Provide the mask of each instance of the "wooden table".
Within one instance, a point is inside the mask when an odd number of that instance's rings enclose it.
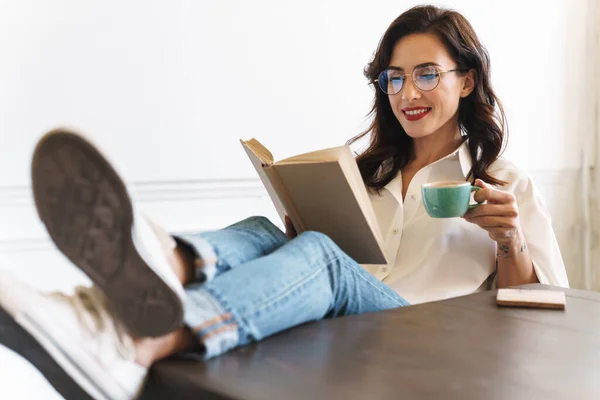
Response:
[[[241,348],[206,363],[186,360],[163,361],[155,366],[142,396],[143,400],[168,399],[274,399],[278,400],[311,399],[512,399],[600,399],[600,293],[566,290],[567,306],[566,311],[499,308],[495,305],[495,292],[486,292],[453,299],[382,312],[311,323],[274,336],[260,343]],[[19,326],[0,309],[0,342],[28,358],[68,400],[89,399]]]
[[[500,308],[495,305],[495,292],[486,292],[448,300],[381,312],[311,323],[275,336],[260,343],[239,349],[206,363],[170,360],[159,363],[153,369],[143,399],[342,399],[346,400],[385,399],[579,399],[600,399],[600,293],[566,290],[567,304],[565,311],[530,309]]]

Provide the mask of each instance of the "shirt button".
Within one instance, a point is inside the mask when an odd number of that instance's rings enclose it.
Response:
[[[409,197],[413,200],[417,199],[415,198],[417,197],[413,194]]]
[[[395,229],[391,232],[394,234],[398,234],[399,230],[397,229]]]
[[[388,268],[387,267],[383,267],[382,270],[383,272],[387,272]]]

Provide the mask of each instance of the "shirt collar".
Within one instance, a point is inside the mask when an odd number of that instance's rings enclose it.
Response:
[[[437,162],[450,158],[458,158],[463,175],[466,179],[472,167],[472,159],[469,151],[468,142],[468,138],[454,151]],[[394,194],[397,198],[401,199],[401,193],[399,196],[395,189],[402,185],[398,185],[396,181],[402,176],[399,172],[384,188],[388,190]]]
[[[464,177],[466,178],[471,170],[472,166],[472,159],[469,151],[468,142],[467,138],[458,148],[451,153],[441,159],[430,165],[440,162],[447,159],[458,159]]]
[[[468,143],[468,139],[463,142],[455,152],[455,154],[458,153],[459,160],[462,172],[464,177],[466,178],[471,170],[472,166],[472,159],[469,150]]]

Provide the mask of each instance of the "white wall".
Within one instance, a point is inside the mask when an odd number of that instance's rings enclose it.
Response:
[[[361,73],[390,21],[416,1],[380,0],[361,1],[191,0],[80,1],[0,0],[0,219],[0,252],[6,263],[45,271],[48,263],[61,263],[61,257],[54,254],[33,211],[28,184],[30,153],[40,134],[58,125],[68,125],[85,131],[115,158],[149,210],[173,230],[216,228],[250,214],[274,214],[237,139],[257,137],[279,158],[322,147],[342,144],[366,126],[364,118],[370,107],[372,92]],[[555,217],[555,226],[573,282],[581,286],[581,242],[583,225],[577,206],[583,203],[576,183],[583,160],[582,137],[592,124],[585,72],[590,21],[588,10],[592,0],[470,0],[444,1],[466,15],[490,51],[493,68],[493,82],[506,107],[511,135],[507,155],[536,176]],[[59,273],[50,279],[62,281]]]

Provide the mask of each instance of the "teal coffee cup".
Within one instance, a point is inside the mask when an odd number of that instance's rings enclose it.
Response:
[[[425,208],[428,214],[434,218],[444,218],[461,217],[469,210],[478,206],[482,203],[470,204],[471,192],[480,190],[481,187],[471,185],[470,182],[460,181],[447,181],[445,182],[435,182],[422,185],[422,197]]]

